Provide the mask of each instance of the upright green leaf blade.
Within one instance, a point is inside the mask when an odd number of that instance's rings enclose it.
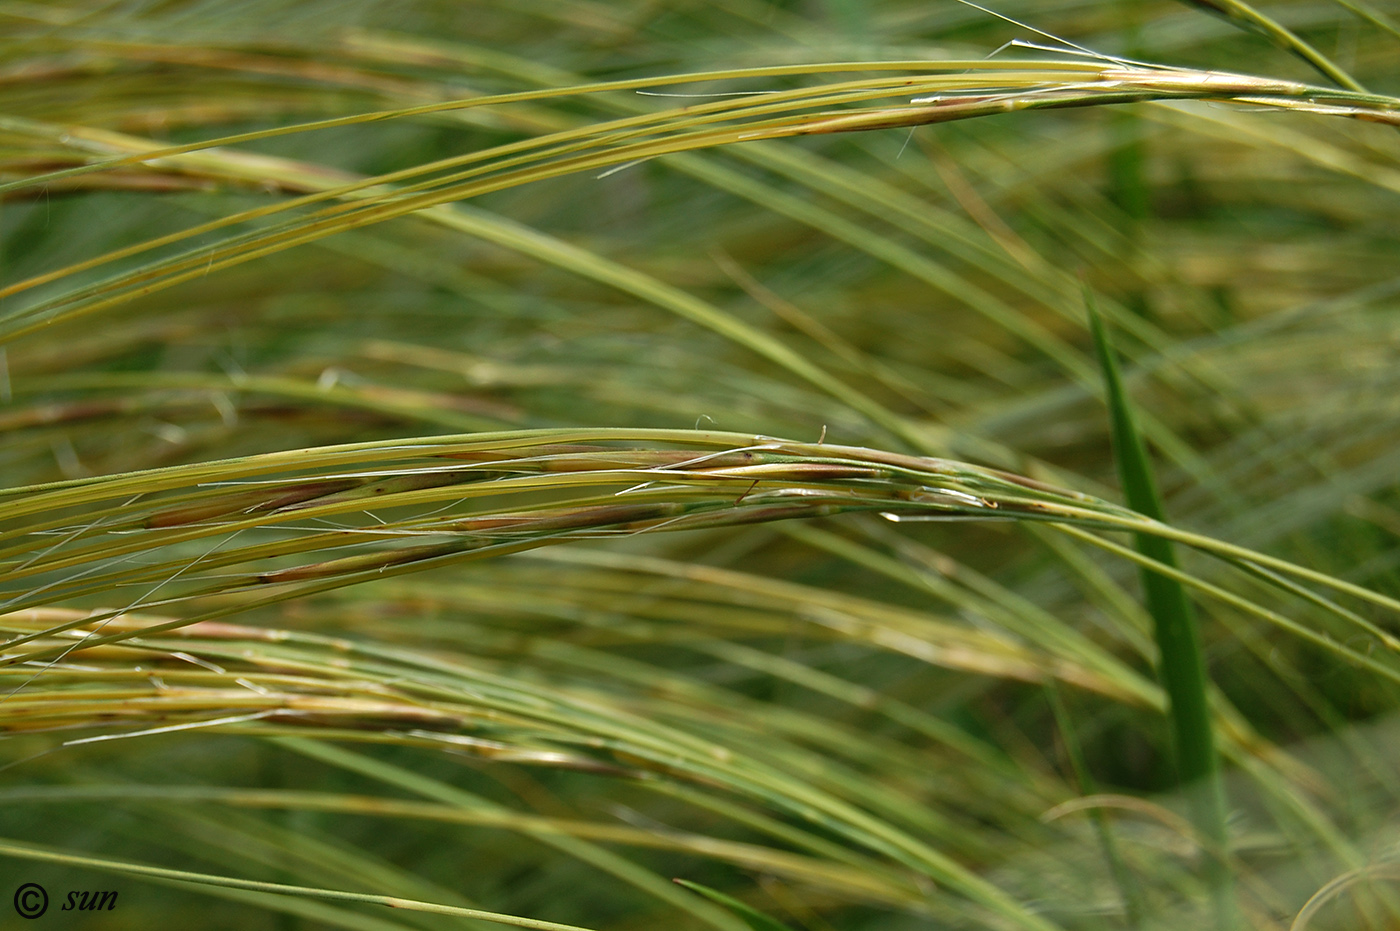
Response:
[[[1193,819],[1216,862],[1211,872],[1216,895],[1218,923],[1222,928],[1231,925],[1230,874],[1222,865],[1226,848],[1225,805],[1207,695],[1207,681],[1198,624],[1182,583],[1146,568],[1141,574],[1147,608],[1153,620],[1154,634],[1159,651],[1158,674],[1166,693],[1178,776],[1191,801]],[[1145,445],[1137,429],[1130,400],[1125,389],[1108,336],[1095,307],[1092,293],[1086,286],[1085,295],[1091,330],[1104,378],[1110,414],[1113,455],[1128,506],[1158,522],[1166,519]],[[1138,552],[1172,568],[1178,566],[1171,541],[1146,534],[1135,534]]]

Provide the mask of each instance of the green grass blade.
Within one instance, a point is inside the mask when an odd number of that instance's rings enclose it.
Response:
[[[677,878],[675,882],[731,910],[749,925],[753,931],[792,931],[789,927],[763,913],[740,901],[701,884]]]
[[[1195,825],[1214,850],[1214,857],[1224,858],[1226,850],[1225,802],[1207,695],[1207,680],[1197,621],[1182,583],[1144,568],[1141,575],[1147,608],[1153,619],[1155,637],[1159,650],[1159,676],[1168,697],[1168,708],[1179,779],[1190,795]],[[1109,338],[1096,311],[1091,293],[1086,287],[1086,301],[1092,334],[1103,372],[1110,411],[1113,454],[1128,506],[1156,520],[1164,521],[1164,513],[1146,448],[1136,427],[1133,410],[1116,363]],[[1218,863],[1211,870],[1217,902],[1218,923],[1223,928],[1231,925],[1230,873]],[[1175,569],[1177,563],[1171,541],[1138,533],[1135,544],[1140,553]]]
[[[278,883],[246,880],[225,876],[157,867],[133,862],[85,856],[33,844],[0,838],[0,856],[81,867],[160,880],[171,880],[198,886],[204,885],[386,906],[391,908],[425,912],[486,921],[540,931],[589,931],[579,926],[370,893],[358,893]]]

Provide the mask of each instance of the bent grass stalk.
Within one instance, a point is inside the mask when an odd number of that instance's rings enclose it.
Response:
[[[894,519],[1029,520],[1122,530],[1188,544],[1215,555],[1335,588],[1395,611],[1395,601],[1267,556],[1180,531],[1091,496],[970,464],[826,444],[816,445],[746,435],[656,430],[543,431],[432,438],[282,453],[0,492],[9,503],[0,543],[8,580],[54,576],[39,589],[10,589],[8,610],[35,608],[86,592],[157,583],[187,588],[179,595],[162,594],[160,602],[409,571],[455,558],[583,539],[870,511]],[[1351,611],[1337,612],[1394,651],[1395,639]],[[348,548],[369,552],[286,566],[289,557]],[[608,445],[629,439],[678,444],[683,448],[643,448]],[[190,565],[190,544],[217,544]],[[131,567],[122,564],[142,554],[169,555]],[[282,566],[221,571],[269,559]],[[231,546],[241,533],[260,535],[263,540]]]
[[[596,155],[565,157],[559,163],[506,172],[496,178],[461,182],[458,175],[408,188],[383,190],[384,178],[340,182],[303,203],[354,195],[351,203],[325,209],[266,231],[252,233],[172,259],[154,263],[99,285],[97,295],[87,296],[81,290],[0,316],[0,334],[11,340],[73,315],[94,312],[204,274],[349,229],[535,181],[580,171],[594,171],[673,153],[721,145],[794,136],[910,127],[1030,109],[1053,109],[1169,99],[1212,99],[1320,112],[1400,125],[1400,99],[1246,76],[1173,70],[1127,69],[1115,66],[1093,69],[1093,80],[1055,83],[1042,73],[998,74],[991,93],[980,74],[921,79],[925,86],[934,79],[951,93],[924,105],[761,120],[713,131],[688,129],[699,123],[785,108],[787,103],[718,103],[628,118],[563,134],[597,138],[606,145],[614,128],[669,120],[675,138],[611,145]],[[389,181],[552,141],[547,136],[387,176]],[[297,202],[265,208],[196,228],[203,231],[300,206]],[[76,266],[13,285],[0,292],[7,297],[77,270]],[[100,133],[103,148],[118,140],[127,149],[158,150],[137,140]],[[799,106],[810,106],[811,90],[790,92]],[[907,94],[922,82],[912,78],[900,83],[898,91]],[[193,234],[189,231],[155,241],[166,245]],[[817,95],[849,92],[840,85],[817,90]],[[302,185],[325,172],[317,172],[292,183]],[[87,269],[112,258],[99,258],[82,264]],[[129,249],[111,254],[113,258],[133,254]],[[1008,85],[1025,85],[1025,89],[1002,90]],[[491,170],[489,165],[467,174]]]

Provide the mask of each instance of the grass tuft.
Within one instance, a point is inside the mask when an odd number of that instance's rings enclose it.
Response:
[[[1112,931],[1202,926],[1234,908],[1239,928],[1385,929],[1400,916],[1383,856],[1400,803],[1391,729],[1400,693],[1400,431],[1395,420],[1400,177],[1394,16],[1370,3],[848,3],[529,3],[57,0],[0,4],[0,826],[6,859],[47,890],[116,889],[124,926],[401,931],[517,926],[737,931],[778,924],[807,931],[922,928]],[[1074,268],[1091,268],[1092,335]]]

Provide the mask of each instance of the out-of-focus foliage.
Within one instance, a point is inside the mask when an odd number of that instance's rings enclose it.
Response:
[[[745,929],[763,917],[804,930],[1188,928],[1208,922],[1208,865],[1176,785],[1150,622],[1127,535],[1142,527],[1187,546],[1179,577],[1195,593],[1217,742],[1225,763],[1231,874],[1245,928],[1387,928],[1399,920],[1395,714],[1400,531],[1400,8],[1394,2],[998,2],[995,14],[955,0],[479,3],[446,0],[0,1],[0,907],[27,880],[54,897],[50,918],[77,928],[493,928],[470,909],[599,929]],[[1084,311],[1086,285],[1111,329],[1174,528],[1144,524],[1118,500],[1108,416]],[[120,890],[111,912],[58,913],[69,889]]]

